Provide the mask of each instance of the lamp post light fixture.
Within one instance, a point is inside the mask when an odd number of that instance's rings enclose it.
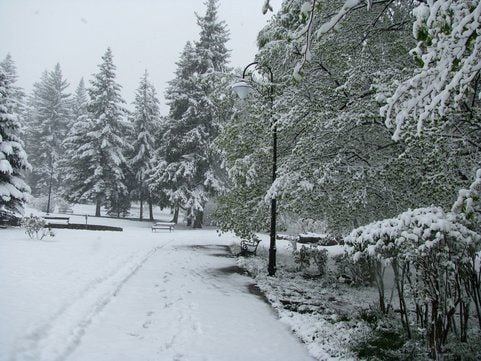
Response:
[[[247,70],[251,67],[267,69],[269,76],[269,98],[271,109],[271,116],[272,112],[274,91],[274,85],[273,74],[271,68],[264,64],[260,64],[257,62],[252,62],[245,67],[243,73],[242,80],[239,81],[231,86],[233,91],[242,99],[245,99],[252,90],[252,86],[246,81]],[[270,245],[269,249],[268,272],[269,276],[274,276],[276,271],[276,228],[277,206],[278,205],[274,194],[271,199],[270,230]],[[272,184],[275,182],[277,173],[277,127],[276,122],[273,118],[271,121],[272,135]]]
[[[234,91],[239,97],[242,100],[244,100],[252,90],[252,89],[251,85],[244,80],[243,79],[238,82],[234,84],[231,86]]]

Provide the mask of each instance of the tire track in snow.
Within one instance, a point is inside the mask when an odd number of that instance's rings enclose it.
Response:
[[[20,341],[20,345],[11,357],[11,361],[61,361],[71,354],[79,344],[87,328],[92,322],[96,315],[118,294],[122,287],[145,263],[151,257],[160,249],[173,241],[169,241],[160,246],[152,248],[148,252],[138,256],[133,255],[109,272],[105,276],[97,278],[86,286],[75,300],[61,308],[46,324],[29,333]]]

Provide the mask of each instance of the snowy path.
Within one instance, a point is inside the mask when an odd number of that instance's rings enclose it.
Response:
[[[278,321],[268,305],[248,291],[249,279],[229,271],[235,270],[233,259],[221,258],[226,249],[219,245],[177,246],[170,243],[167,249],[163,249],[152,256],[132,279],[120,292],[117,298],[106,308],[102,317],[89,331],[78,348],[69,359],[73,361],[92,360],[101,355],[100,359],[107,361],[133,360],[223,360],[227,361],[242,360],[257,360],[296,361],[311,360],[305,349],[286,328]]]
[[[228,257],[226,247],[232,240],[228,237],[217,237],[213,230],[193,231],[189,230],[152,234],[144,223],[129,222],[122,233],[77,231],[59,231],[55,242],[26,242],[19,230],[0,233],[0,306],[0,361],[61,361],[111,361],[236,360],[311,360],[305,348],[285,326],[279,322],[269,306],[260,297],[248,292],[253,280],[237,273],[234,259]]]

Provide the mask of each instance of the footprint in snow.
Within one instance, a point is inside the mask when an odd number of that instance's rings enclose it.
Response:
[[[145,322],[144,323],[142,326],[144,329],[148,329],[149,327],[152,323],[152,322],[153,321],[149,320]]]

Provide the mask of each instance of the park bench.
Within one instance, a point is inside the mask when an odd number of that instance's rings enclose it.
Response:
[[[69,225],[70,217],[64,217],[48,216],[43,216],[44,219],[48,221],[51,220],[55,220],[66,221],[67,225],[68,223]]]
[[[256,253],[258,246],[261,241],[260,240],[256,238],[257,239],[247,240],[242,240],[240,243],[241,250],[240,255],[246,256],[251,255],[256,255]]]
[[[154,232],[161,229],[169,229],[169,231],[172,231],[174,229],[175,225],[175,223],[171,222],[156,222],[152,227],[152,232]]]

